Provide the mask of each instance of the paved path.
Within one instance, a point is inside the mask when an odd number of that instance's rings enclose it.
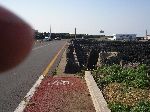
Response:
[[[42,82],[38,89],[35,93],[31,99],[29,103],[25,109],[24,112],[95,112],[92,101],[90,98],[90,95],[87,89],[87,87],[84,81],[81,79],[80,78],[71,76],[72,77],[52,77],[48,76],[50,77],[45,78]]]
[[[73,76],[76,74],[65,74],[64,71],[66,63],[66,52],[64,52],[62,56],[61,60],[57,69],[57,75],[53,77],[46,77],[42,82],[28,104],[24,111],[25,112],[95,112],[95,108],[94,108],[92,100],[86,85],[85,80],[84,80],[79,77]]]

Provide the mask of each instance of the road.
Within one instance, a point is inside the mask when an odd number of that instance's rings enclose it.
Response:
[[[0,74],[0,112],[13,112],[21,101],[39,77],[43,72],[44,70],[56,54],[65,43],[67,41],[63,40],[55,40],[57,41],[52,41],[48,42],[40,43],[35,44],[30,54],[23,63],[18,66],[15,68],[7,72]]]

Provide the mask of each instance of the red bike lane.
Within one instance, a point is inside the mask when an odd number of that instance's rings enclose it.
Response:
[[[47,76],[49,77],[45,78],[37,89],[33,96],[30,100],[28,104],[24,110],[24,112],[81,112],[79,111],[86,112],[95,112],[92,101],[90,98],[90,95],[88,91],[87,87],[85,83],[82,78],[76,77],[57,77]]]

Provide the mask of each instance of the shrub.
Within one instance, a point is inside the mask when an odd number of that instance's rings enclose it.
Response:
[[[111,110],[111,112],[129,112],[130,111],[130,107],[128,105],[124,105],[120,103],[109,103],[108,106]]]
[[[138,102],[135,106],[130,106],[123,104],[122,104],[118,102],[113,103],[109,103],[108,106],[111,110],[111,112],[150,112],[150,102],[148,101],[142,101]]]
[[[105,87],[104,87],[102,91],[105,98],[107,102],[119,102],[130,106],[134,106],[137,103],[142,100],[146,100],[144,99],[150,100],[150,96],[149,95],[150,91],[149,90],[136,88],[130,87],[129,88],[124,85],[121,83],[111,83],[109,84]]]
[[[131,112],[150,112],[150,101],[142,101],[140,102],[136,105],[136,106],[131,109]]]
[[[97,69],[97,71],[95,71],[95,75],[93,75],[95,79],[95,80],[98,84],[98,85],[100,88],[103,87],[103,86],[113,82],[123,83],[128,87],[142,88],[146,88],[150,86],[150,76],[148,74],[148,70],[146,66],[147,65],[140,65],[140,66],[136,68],[138,69],[130,68],[123,68],[118,65],[114,65],[110,66],[103,66]]]

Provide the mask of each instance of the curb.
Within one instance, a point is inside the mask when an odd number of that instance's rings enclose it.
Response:
[[[90,71],[85,71],[85,77],[86,83],[87,85],[92,99],[96,112],[111,112],[111,110],[107,107],[107,103],[104,98],[101,91],[100,90],[97,85],[93,77],[94,76],[92,76]]]

